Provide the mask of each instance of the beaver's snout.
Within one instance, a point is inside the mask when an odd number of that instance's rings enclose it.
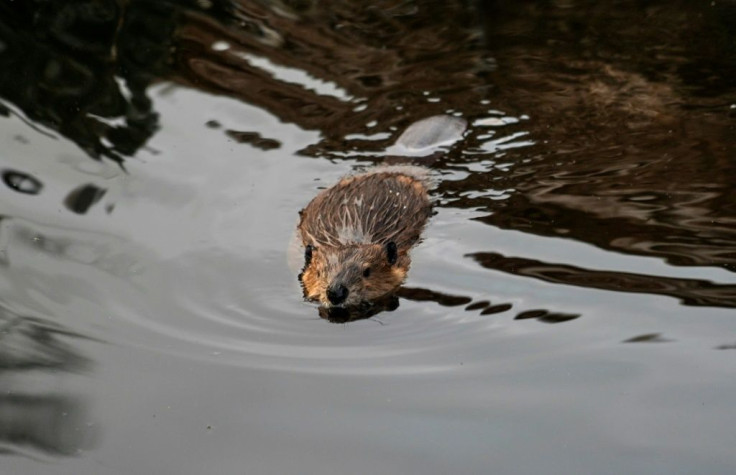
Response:
[[[347,298],[349,294],[348,288],[341,284],[330,286],[326,292],[328,300],[334,305],[338,305],[343,303]]]

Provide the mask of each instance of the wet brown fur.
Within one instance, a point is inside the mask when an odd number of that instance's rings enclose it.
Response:
[[[396,291],[404,280],[410,265],[409,250],[419,239],[431,211],[425,179],[399,170],[393,170],[389,167],[382,171],[374,171],[345,178],[332,187],[321,192],[302,210],[298,230],[305,249],[311,247],[311,255],[301,275],[305,298],[330,306],[327,291],[330,286],[343,285],[349,290],[348,297],[342,305],[351,306],[373,301]],[[392,264],[387,256],[387,244],[394,242],[397,250],[396,261]],[[367,278],[364,273],[367,268],[371,269]]]

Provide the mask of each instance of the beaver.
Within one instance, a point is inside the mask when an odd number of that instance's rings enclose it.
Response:
[[[377,312],[396,309],[399,301],[395,294],[406,277],[410,264],[409,251],[418,241],[432,211],[429,190],[433,184],[427,166],[444,153],[439,148],[449,146],[461,140],[467,128],[466,119],[445,115],[436,115],[414,122],[403,132],[394,144],[386,149],[385,163],[420,163],[424,166],[408,165],[380,165],[366,172],[346,177],[330,188],[319,193],[301,212],[294,243],[300,239],[304,249],[304,267],[299,275],[305,299],[322,303],[320,314],[331,321],[346,321],[369,317]]]
[[[306,300],[319,302],[325,307],[356,307],[377,301],[395,292],[404,281],[410,266],[409,251],[418,241],[432,210],[431,202],[428,193],[429,182],[427,169],[416,166],[380,166],[363,173],[345,177],[332,187],[321,192],[301,211],[298,230],[304,249],[304,267],[300,276]]]

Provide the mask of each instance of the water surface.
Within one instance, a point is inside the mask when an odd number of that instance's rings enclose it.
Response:
[[[731,2],[338,2],[145,2],[6,2],[0,4],[0,194],[0,472],[9,474],[264,473],[731,473],[736,466],[733,400],[736,339],[736,6]],[[440,113],[462,117],[471,125],[461,141],[440,148],[428,161],[438,180],[435,215],[413,254],[412,268],[396,309],[346,324],[329,324],[303,296],[286,256],[300,210],[316,193],[345,174],[383,161],[385,152],[411,123]]]

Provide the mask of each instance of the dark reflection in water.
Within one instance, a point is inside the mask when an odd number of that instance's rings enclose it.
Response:
[[[640,335],[624,340],[624,343],[661,343],[673,341],[662,337],[661,333],[649,333]]]
[[[544,310],[531,310],[520,313],[516,316],[516,320],[534,319],[546,323],[561,323],[574,320],[580,317],[580,315],[572,314],[555,313]]]
[[[320,317],[332,323],[345,323],[370,318],[382,312],[390,312],[396,310],[399,305],[399,300],[397,296],[393,295],[389,295],[377,301],[355,307],[319,307],[318,312]]]
[[[479,315],[489,315],[507,312],[513,308],[513,304],[505,303],[492,305],[487,301],[472,302],[472,297],[453,295],[422,288],[416,288],[404,286],[397,291],[396,295],[389,296],[380,301],[355,308],[334,307],[330,308],[320,307],[319,312],[320,317],[333,323],[343,323],[370,318],[384,311],[395,311],[399,306],[399,298],[419,302],[433,302],[444,307],[453,307],[465,305],[465,311],[480,311]],[[546,310],[530,310],[519,313],[515,318],[516,320],[533,319],[546,323],[562,323],[577,319],[581,315],[550,312]]]
[[[85,0],[80,2],[53,2],[37,1],[0,3],[0,70],[14,72],[0,76],[0,95],[19,109],[28,119],[58,132],[73,141],[93,158],[105,157],[120,162],[144,145],[157,128],[157,116],[145,91],[146,87],[164,71],[174,24],[172,13],[175,9],[163,2],[127,2]]]
[[[278,140],[261,137],[260,133],[254,132],[239,131],[231,130],[226,131],[227,136],[240,143],[247,143],[262,150],[270,150],[279,148],[281,145]]]
[[[0,396],[0,442],[12,446],[28,446],[40,451],[56,455],[74,455],[81,449],[89,447],[93,440],[93,431],[89,421],[85,402],[81,398],[66,394],[58,394],[54,391],[39,394],[21,389],[22,385],[14,382],[14,377],[33,371],[54,372],[59,371],[80,372],[90,367],[90,361],[62,338],[79,338],[80,336],[45,320],[18,315],[0,307],[0,389],[5,389]]]
[[[479,102],[490,88],[484,79],[493,68],[493,62],[481,54],[482,44],[473,10],[464,2],[455,1],[417,5],[384,2],[289,3],[289,13],[258,2],[234,2],[235,29],[231,23],[213,22],[211,18],[187,12],[175,35],[174,80],[214,93],[229,95],[267,110],[284,121],[297,124],[302,128],[322,131],[324,139],[302,151],[306,154],[322,156],[337,153],[343,156],[346,150],[345,136],[366,130],[366,123],[376,122],[384,132],[394,126],[401,129],[418,119],[444,113],[449,107],[467,114],[479,113],[484,109]],[[390,141],[351,140],[351,148],[370,150],[383,149]],[[310,88],[292,80],[293,71],[303,72],[322,83]],[[442,97],[442,101],[429,102],[426,95],[431,93]],[[440,27],[446,23],[453,28]]]
[[[65,200],[65,204],[68,209],[78,214],[84,214],[105,195],[106,191],[92,184],[86,184],[78,187],[71,191]]]
[[[342,148],[342,138],[374,120],[389,125],[445,111],[448,102],[460,105],[476,102],[487,87],[472,73],[486,73],[492,68],[473,52],[472,44],[480,45],[477,35],[469,28],[473,18],[460,1],[420,9],[403,7],[387,1],[385,5],[348,2],[326,6],[316,4],[290,5],[294,16],[259,2],[161,2],[108,0],[95,2],[5,2],[0,5],[0,40],[3,44],[0,69],[17,72],[0,80],[0,95],[21,109],[27,117],[70,138],[94,158],[105,157],[122,162],[124,157],[135,153],[157,131],[157,115],[144,89],[158,79],[174,80],[199,89],[232,96],[265,109],[284,120],[308,129],[320,129],[327,138],[308,152],[316,154]],[[274,76],[263,68],[275,65],[302,71],[335,84],[349,97],[341,98],[308,90]],[[422,91],[443,92],[444,104],[427,103]],[[452,22],[454,27],[437,35],[434,30],[438,19]],[[437,51],[457,47],[457,54],[445,54],[440,62]],[[360,99],[364,109],[356,113],[354,99]],[[18,76],[36,80],[16,81]],[[443,77],[440,84],[432,76]]]
[[[0,369],[24,370],[29,369],[48,368],[78,371],[86,367],[89,362],[72,347],[58,338],[59,335],[69,335],[64,330],[50,323],[41,320],[24,317],[7,318],[7,313],[0,320]]]
[[[491,305],[484,308],[480,313],[480,315],[488,315],[506,312],[512,308],[512,304],[504,303],[505,304]]]
[[[53,394],[35,395],[11,394],[13,395],[0,395],[0,442],[20,447],[24,446],[53,455],[66,456],[77,455],[80,450],[89,448],[92,442],[92,431],[86,420],[86,409],[83,399]],[[15,453],[14,449],[8,449],[9,453]]]
[[[466,305],[465,311],[476,311],[480,310],[479,315],[489,315],[507,312],[513,308],[513,304],[505,303],[492,305],[489,301],[472,302],[472,298],[462,296],[450,295],[425,289],[402,287],[398,294],[403,298],[416,301],[432,301],[447,307]],[[571,321],[581,317],[577,314],[571,314],[559,313],[540,309],[538,310],[529,310],[523,311],[516,315],[515,320],[519,320],[534,319],[546,323],[561,323]]]
[[[89,361],[70,345],[59,338],[66,337],[80,338],[81,335],[70,332],[46,320],[18,315],[6,309],[0,308],[0,370],[23,370],[45,368],[69,371],[79,371],[89,367]]]
[[[5,184],[10,188],[19,193],[34,195],[39,194],[43,187],[42,182],[33,176],[26,173],[12,170],[4,170],[2,173],[2,177]]]
[[[408,300],[419,301],[432,301],[438,303],[439,305],[453,307],[467,304],[473,300],[469,297],[452,295],[426,289],[405,287],[402,287],[399,291],[399,296]]]
[[[547,263],[525,258],[512,258],[493,253],[479,253],[469,255],[484,267],[512,274],[536,278],[549,282],[623,292],[660,294],[680,298],[685,305],[716,306],[736,309],[736,285],[722,285],[702,280],[673,278],[620,272],[590,270],[568,265]]]
[[[507,200],[487,207],[494,213],[480,220],[491,225],[546,236],[568,237],[615,251],[662,258],[675,265],[717,266],[736,271],[736,161],[736,133],[733,112],[736,101],[736,5],[732,2],[596,2],[576,1],[559,8],[555,2],[492,2],[491,13],[486,16],[488,41],[501,67],[493,78],[498,87],[498,102],[533,112],[532,135],[546,146],[527,165],[516,167],[500,181],[517,191]],[[475,175],[464,182],[450,184],[460,189],[479,186],[481,177]]]

